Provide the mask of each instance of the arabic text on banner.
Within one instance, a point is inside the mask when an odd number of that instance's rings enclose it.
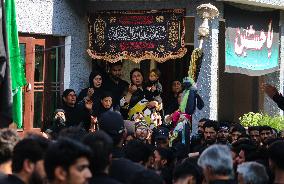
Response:
[[[225,8],[226,30],[226,50],[225,72],[246,74],[252,76],[258,76],[267,74],[279,70],[279,11],[258,12],[239,9],[228,5]]]
[[[95,59],[102,59],[111,62],[115,62],[125,58],[136,62],[146,59],[153,59],[159,62],[163,62],[170,59],[180,58],[184,56],[187,51],[185,47],[184,40],[185,31],[184,24],[184,19],[185,9],[172,9],[170,10],[133,11],[104,11],[92,14],[89,15],[89,47],[88,52],[91,57]]]

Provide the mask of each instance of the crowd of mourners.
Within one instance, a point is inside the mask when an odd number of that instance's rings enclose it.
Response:
[[[14,129],[0,129],[0,184],[96,184],[226,184],[279,184],[284,183],[284,132],[280,132],[268,126],[254,127],[244,127],[238,123],[223,121],[218,121],[202,118],[195,133],[192,129],[191,113],[185,112],[180,109],[183,97],[181,81],[172,82],[172,97],[167,99],[167,104],[161,96],[163,90],[159,80],[160,74],[158,70],[151,70],[148,79],[145,83],[140,69],[133,69],[130,74],[131,84],[121,79],[122,63],[110,64],[109,73],[104,73],[102,69],[91,73],[89,80],[90,86],[82,90],[78,96],[73,89],[66,89],[62,96],[62,106],[55,111],[51,122],[46,122],[41,134],[30,133],[21,138]],[[202,108],[202,101],[198,95],[195,101],[199,101],[198,107]]]

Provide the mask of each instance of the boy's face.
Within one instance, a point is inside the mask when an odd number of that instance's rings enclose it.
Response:
[[[152,81],[157,81],[159,79],[158,75],[157,75],[153,72],[152,71],[149,75],[149,80]]]
[[[78,159],[77,160],[72,166],[70,166],[67,179],[67,183],[74,184],[88,184],[89,179],[92,177],[91,170],[90,172],[89,166],[89,162],[87,158],[82,157]]]
[[[112,104],[112,97],[106,97],[102,99],[101,102],[103,107],[107,109],[111,108]]]
[[[242,133],[238,131],[235,131],[231,133],[231,137],[233,142],[237,141],[240,136],[242,135]]]

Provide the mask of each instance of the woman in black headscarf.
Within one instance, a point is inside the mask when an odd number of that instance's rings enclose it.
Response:
[[[82,90],[79,94],[78,98],[78,102],[79,102],[85,99],[83,98],[87,98],[91,100],[92,100],[93,104],[93,108],[97,107],[100,105],[100,101],[102,93],[102,75],[101,73],[97,71],[94,71],[90,73],[89,80],[89,87]]]
[[[165,115],[171,114],[176,111],[179,107],[178,100],[178,96],[180,92],[182,92],[183,88],[182,90],[182,85],[180,81],[178,80],[174,80],[172,83],[171,93],[170,96],[167,101],[169,103],[166,103],[165,108]]]

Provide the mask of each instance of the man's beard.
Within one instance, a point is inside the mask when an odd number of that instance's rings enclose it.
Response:
[[[218,143],[225,144],[227,144],[228,140],[227,138],[222,138],[224,137],[218,139]]]
[[[216,139],[207,139],[206,138],[205,143],[209,145],[213,145],[216,141]]]
[[[120,79],[120,77],[112,75],[113,80],[115,81],[119,81]]]
[[[146,137],[140,136],[136,137],[136,139],[140,141],[145,141],[146,139]]]
[[[29,184],[47,184],[47,179],[42,178],[38,172],[34,170],[32,174],[31,175],[30,179],[29,180]]]

